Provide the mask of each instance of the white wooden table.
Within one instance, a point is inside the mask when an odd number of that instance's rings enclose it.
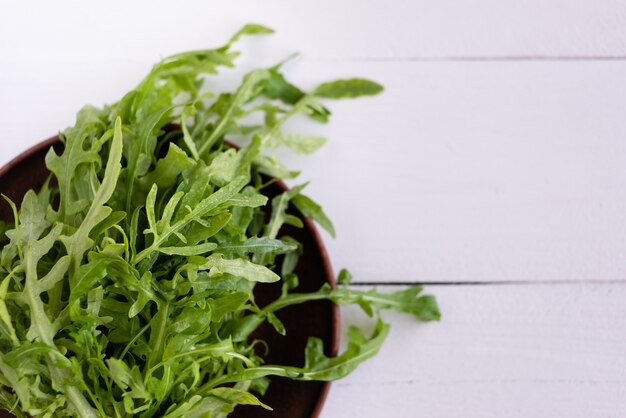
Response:
[[[361,76],[375,79],[386,85],[386,93],[378,98],[330,104],[334,114],[330,125],[311,129],[330,138],[329,146],[310,158],[289,157],[290,166],[303,168],[303,178],[312,180],[309,193],[321,201],[337,225],[338,239],[326,239],[335,267],[349,267],[358,285],[377,283],[391,291],[403,283],[428,282],[427,290],[438,296],[444,317],[440,323],[422,324],[401,315],[386,315],[394,328],[381,354],[332,388],[323,417],[626,417],[626,2],[581,0],[369,1],[362,0],[305,2],[111,1],[106,2],[7,0],[0,10],[0,165],[24,149],[71,124],[76,111],[85,103],[99,105],[114,101],[137,83],[159,57],[183,50],[217,45],[244,22],[260,22],[278,29],[275,37],[242,41],[243,57],[231,83],[252,65],[269,65],[297,50],[303,57],[287,66],[289,76],[308,88],[334,77]],[[346,309],[343,323],[364,322],[355,309]]]

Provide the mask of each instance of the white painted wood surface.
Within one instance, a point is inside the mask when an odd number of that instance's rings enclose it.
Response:
[[[592,417],[621,417],[625,416],[626,390],[626,307],[624,303],[626,288],[622,285],[566,285],[432,286],[429,290],[438,295],[445,315],[441,323],[424,325],[404,316],[388,315],[388,320],[394,324],[386,345],[375,358],[344,380],[335,383],[330,393],[329,407],[321,418],[382,417],[405,418],[434,417],[492,418],[551,417],[585,418]],[[344,310],[343,323],[368,323],[356,309]]]
[[[355,75],[374,78],[387,86],[384,96],[355,102],[329,103],[335,114],[329,126],[291,125],[329,136],[330,144],[311,158],[288,157],[291,165],[303,169],[303,180],[312,179],[309,193],[321,201],[336,223],[339,237],[327,242],[335,267],[350,267],[359,282],[515,282],[519,284],[433,286],[428,289],[438,295],[445,316],[441,323],[426,325],[392,314],[393,331],[383,351],[349,378],[334,385],[323,417],[617,417],[626,416],[626,330],[624,304],[626,277],[626,166],[626,5],[623,1],[557,0],[394,1],[234,2],[115,0],[87,5],[78,1],[3,1],[0,15],[0,164],[68,125],[81,105],[109,103],[134,86],[158,58],[177,51],[217,45],[242,23],[256,20],[278,29],[274,37],[243,41],[240,69],[227,76],[229,87],[252,65],[269,65],[296,50],[304,55],[286,68],[289,76],[309,88],[324,80]],[[355,310],[347,310],[344,322],[359,321]]]

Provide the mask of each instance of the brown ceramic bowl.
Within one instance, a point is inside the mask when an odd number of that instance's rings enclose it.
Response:
[[[285,308],[278,315],[286,327],[287,335],[283,337],[266,324],[259,329],[255,335],[265,340],[270,348],[266,363],[300,366],[304,364],[304,349],[309,336],[320,337],[325,343],[325,348],[328,355],[336,355],[339,342],[338,330],[339,326],[339,318],[338,307],[327,301],[317,301]],[[272,378],[272,384],[262,401],[274,408],[272,412],[258,407],[239,406],[232,416],[239,418],[307,418],[318,417],[326,397],[330,384],[325,382],[304,382],[294,381],[283,378]],[[14,202],[19,203],[26,192],[30,189],[38,190],[43,184],[49,173],[45,166],[44,157],[50,147],[54,147],[59,153],[63,147],[57,135],[29,149],[0,169],[0,192],[11,198]],[[299,292],[308,292],[317,290],[323,283],[329,283],[334,286],[335,282],[328,256],[316,228],[310,220],[298,213],[294,213],[304,220],[304,228],[285,227],[285,232],[302,243],[304,251],[296,270],[300,280]],[[255,297],[258,303],[262,305],[276,298],[280,293],[281,288],[280,284],[257,286]],[[13,216],[11,210],[4,200],[0,198],[0,220],[13,221]],[[287,188],[283,182],[276,182],[268,191],[271,196],[279,194]],[[14,417],[6,412],[0,410],[0,418]]]

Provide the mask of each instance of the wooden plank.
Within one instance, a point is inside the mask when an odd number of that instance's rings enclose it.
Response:
[[[315,156],[287,158],[291,167],[303,169],[302,181],[313,180],[307,192],[321,202],[337,225],[338,239],[327,241],[334,266],[351,268],[358,281],[626,280],[626,252],[622,241],[626,233],[626,199],[623,192],[626,181],[626,125],[623,116],[626,112],[626,62],[374,63],[324,63],[302,60],[289,65],[287,73],[310,89],[322,80],[358,75],[377,79],[386,86],[385,94],[374,99],[329,103],[335,114],[329,126],[311,126],[300,120],[290,127],[330,136],[329,145]],[[75,65],[72,72],[58,67],[45,74],[26,63],[10,68],[0,76],[0,124],[2,128],[0,163],[72,122],[72,116],[82,104],[113,101],[134,85],[143,73],[143,66],[130,63],[115,69]],[[241,73],[232,72],[225,79],[234,86]]]
[[[338,239],[327,241],[335,266],[351,268],[359,281],[610,280],[626,278],[626,253],[622,244],[626,231],[626,201],[622,191],[626,181],[626,125],[624,121],[626,84],[624,63],[444,63],[344,65],[306,67],[305,85],[315,79],[360,74],[382,81],[387,93],[370,101],[332,103],[336,115],[326,131],[332,141],[316,156],[294,160],[293,166],[302,168],[306,179],[312,179],[308,192],[320,200],[337,224]]]
[[[392,324],[392,330],[387,342],[378,355],[345,379],[333,384],[322,418],[341,417],[387,417],[402,418],[425,417],[617,417],[626,415],[626,306],[623,302],[626,292],[625,285],[596,285],[464,286],[432,287],[428,289],[438,296],[444,315],[440,323],[420,324],[407,317],[396,315],[384,315]],[[360,312],[351,309],[343,311],[343,324],[364,323]]]
[[[78,7],[75,0],[43,1],[10,1],[3,8],[3,21],[0,27],[0,46],[3,54],[16,55],[32,62],[58,62],[64,59],[118,62],[125,58],[153,61],[157,56],[193,46],[202,47],[224,39],[224,35],[245,22],[263,22],[276,28],[294,43],[290,46],[318,59],[392,59],[517,57],[521,58],[598,57],[626,56],[626,4],[618,0],[553,0],[549,2],[538,0],[500,0],[452,1],[400,0],[389,3],[372,0],[297,2],[281,0],[224,2],[218,4],[201,0],[189,1],[175,6],[165,0],[128,2],[120,0],[113,0],[86,8]]]

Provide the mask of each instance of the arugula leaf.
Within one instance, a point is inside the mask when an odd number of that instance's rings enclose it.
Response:
[[[309,217],[314,220],[334,238],[335,236],[335,229],[332,222],[322,209],[320,205],[316,203],[309,197],[298,193],[292,200],[293,203],[300,212],[305,216]]]
[[[284,145],[296,152],[300,154],[309,154],[315,152],[327,142],[326,138],[322,137],[314,137],[281,133],[272,137],[273,142],[273,146]]]
[[[240,244],[221,245],[218,249],[218,251],[236,254],[242,256],[246,254],[274,254],[274,255],[287,253],[295,250],[298,248],[295,244],[276,239],[265,237],[253,237]]]
[[[168,152],[166,156],[158,161],[154,170],[141,178],[139,182],[145,189],[149,189],[153,184],[161,188],[170,188],[175,185],[178,177],[182,172],[194,166],[194,161],[188,157],[186,153],[176,145],[170,142]]]
[[[105,220],[112,212],[112,208],[104,206],[112,196],[121,170],[122,144],[123,137],[122,133],[121,120],[118,116],[115,123],[113,138],[104,176],[102,182],[99,186],[95,194],[87,212],[82,222],[74,234],[70,236],[64,236],[60,238],[64,244],[71,259],[70,277],[75,276],[79,267],[81,259],[86,251],[92,246],[93,242],[89,236],[92,229],[101,222]]]
[[[304,367],[297,378],[299,380],[335,380],[344,377],[351,372],[363,361],[374,356],[378,352],[389,332],[389,325],[386,324],[379,320],[372,336],[368,338],[356,327],[350,327],[348,334],[349,340],[347,350],[343,352],[340,356],[332,358],[327,357],[324,353],[323,342],[317,338],[310,338],[305,351],[305,363]]]
[[[324,83],[317,87],[314,91],[314,96],[332,99],[355,98],[363,96],[369,96],[378,94],[383,91],[383,87],[377,83],[369,80],[354,78],[356,79],[340,80]]]
[[[98,143],[94,139],[102,136],[106,125],[103,119],[107,116],[102,110],[87,106],[79,112],[75,126],[64,131],[61,137],[65,144],[63,155],[59,157],[51,147],[46,156],[46,164],[49,170],[54,174],[59,186],[59,218],[64,222],[76,226],[70,215],[84,210],[87,203],[86,199],[92,196],[79,196],[79,190],[90,189],[89,176],[75,175],[79,168],[100,162]]]
[[[225,273],[244,278],[250,281],[269,283],[279,281],[280,277],[266,267],[251,262],[243,258],[233,259],[224,259],[222,254],[214,253],[206,259],[206,262],[199,267],[203,270],[209,270],[209,277],[217,277]]]
[[[389,326],[379,320],[373,334],[368,338],[356,327],[351,327],[348,332],[349,337],[348,348],[338,357],[330,358],[324,355],[323,342],[317,338],[310,338],[305,351],[305,364],[302,368],[277,365],[267,365],[248,368],[231,375],[225,375],[207,384],[199,390],[203,392],[212,387],[228,383],[241,382],[261,378],[267,376],[279,376],[303,381],[318,380],[327,381],[340,379],[354,370],[359,364],[375,355],[382,345],[389,332]]]
[[[375,309],[391,309],[399,312],[411,314],[424,321],[440,320],[441,315],[435,298],[430,295],[420,295],[423,289],[417,285],[404,290],[400,290],[392,293],[381,293],[373,289],[367,292],[354,290],[347,287],[332,288],[325,284],[318,291],[310,293],[293,293],[286,295],[265,307],[262,312],[267,313],[276,311],[291,305],[303,303],[307,301],[328,299],[339,305],[357,304],[363,308],[370,317]],[[343,272],[341,280],[345,282],[348,273]]]
[[[263,92],[268,98],[281,100],[283,103],[294,105],[305,96],[304,92],[286,80],[284,76],[278,71],[280,67],[274,67],[269,70],[269,77],[262,82]],[[272,110],[277,108],[268,108]]]
[[[231,37],[229,43],[233,43],[240,39],[242,36],[247,35],[270,34],[274,34],[274,30],[265,26],[258,24],[247,24],[244,26]]]

